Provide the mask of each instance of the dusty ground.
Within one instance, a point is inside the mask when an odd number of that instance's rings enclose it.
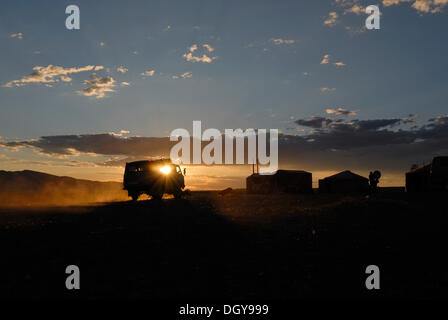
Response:
[[[230,299],[365,298],[448,298],[448,265],[445,258],[447,238],[446,195],[409,195],[405,193],[384,193],[368,198],[363,195],[247,195],[240,191],[222,197],[213,192],[195,192],[185,200],[166,199],[159,201],[120,202],[78,207],[64,207],[10,208],[0,209],[0,298],[136,298],[169,299]],[[365,267],[371,264],[379,265],[381,272],[381,290],[373,292],[365,289]],[[81,290],[74,292],[65,289],[65,266],[77,264],[81,270]]]

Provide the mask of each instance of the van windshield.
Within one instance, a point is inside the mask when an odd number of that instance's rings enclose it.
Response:
[[[128,165],[127,170],[129,172],[141,172],[148,171],[150,170],[148,165]]]

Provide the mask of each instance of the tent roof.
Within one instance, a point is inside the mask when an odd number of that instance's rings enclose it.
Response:
[[[248,177],[248,178],[253,177],[269,177],[281,175],[292,175],[290,176],[297,175],[311,175],[311,173],[306,171],[300,170],[284,170],[280,169],[282,170],[277,170],[277,172],[271,175],[264,174],[264,175],[256,173],[253,174]]]
[[[368,180],[368,179],[352,172],[348,170],[346,170],[331,176],[325,178],[325,179],[336,180]]]
[[[279,170],[275,173],[278,174],[310,174],[309,172],[302,170]]]

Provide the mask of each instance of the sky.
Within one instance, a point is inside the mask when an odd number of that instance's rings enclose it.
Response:
[[[280,130],[279,159],[281,168],[313,171],[313,180],[347,169],[365,175],[376,169],[383,171],[382,185],[403,185],[405,172],[413,164],[427,162],[437,155],[448,155],[448,93],[447,60],[448,0],[414,0],[246,1],[21,1],[4,0],[0,4],[0,170],[33,170],[94,180],[121,180],[125,161],[162,156],[169,152],[168,135],[176,128],[192,129],[192,121],[201,120],[204,129],[275,128]],[[251,173],[250,166],[228,167],[191,167],[186,181],[193,188],[244,187],[244,177]],[[80,30],[67,30],[65,23],[67,6],[73,4],[80,8]],[[379,30],[365,29],[367,5],[377,5],[381,13]]]

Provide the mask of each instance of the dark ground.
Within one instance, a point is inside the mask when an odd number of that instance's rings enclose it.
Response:
[[[137,298],[189,300],[246,299],[350,298],[359,299],[392,298],[448,298],[447,229],[446,194],[434,195],[410,195],[402,192],[384,193],[368,198],[363,195],[247,195],[239,191],[223,197],[211,192],[195,192],[185,200],[166,199],[159,201],[121,202],[79,207],[29,208],[25,209],[9,208],[0,210],[0,298],[56,298],[60,299],[87,298]],[[65,287],[65,267],[71,264],[79,265],[81,272],[81,291],[68,291]],[[365,290],[365,268],[371,264],[379,265],[381,272],[381,289],[376,291]]]

